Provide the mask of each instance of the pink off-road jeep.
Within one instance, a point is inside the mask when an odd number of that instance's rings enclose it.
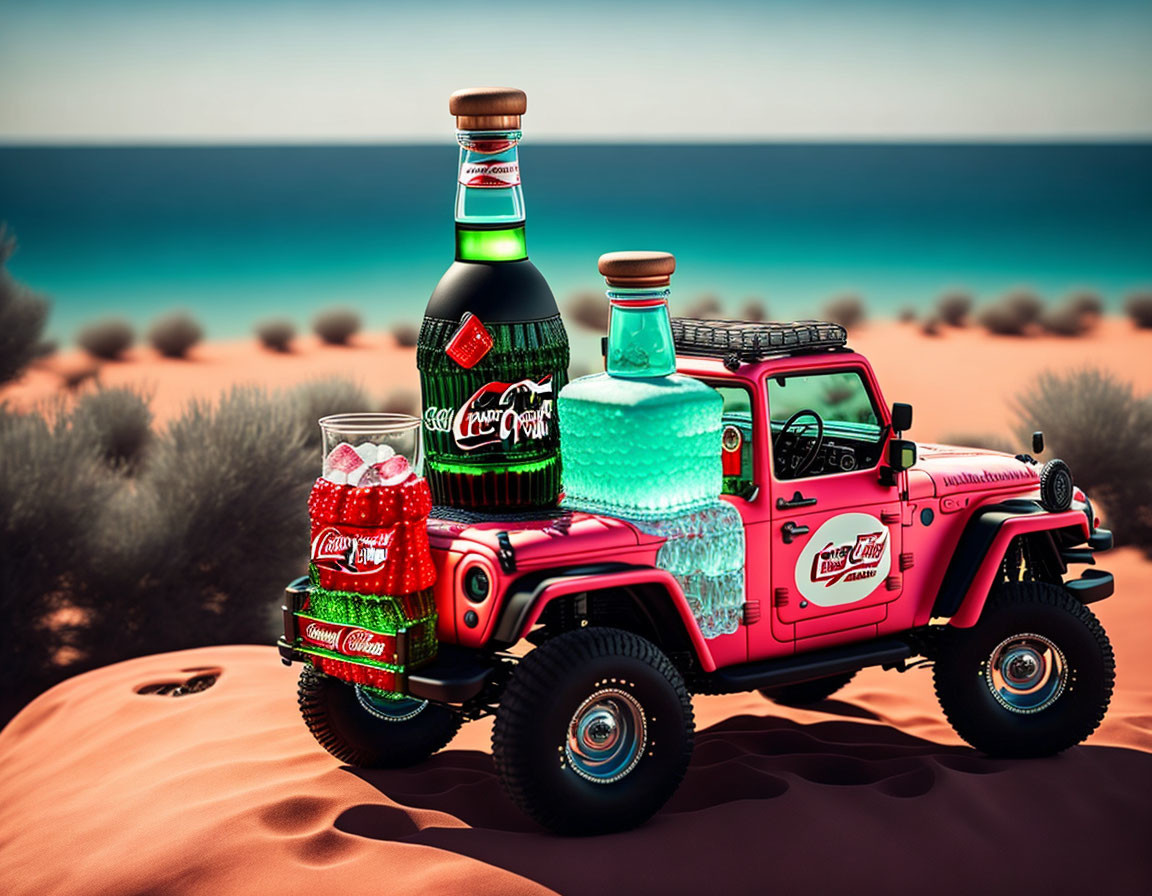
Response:
[[[1113,541],[1062,461],[904,440],[913,415],[910,405],[887,405],[867,358],[846,348],[844,330],[833,325],[673,320],[679,371],[714,387],[723,399],[723,497],[742,518],[745,544],[744,593],[723,633],[657,560],[664,538],[626,520],[558,510],[527,517],[485,516],[437,507],[427,525],[437,570],[438,654],[434,662],[396,677],[400,694],[382,695],[304,666],[299,697],[307,725],[331,754],[355,766],[390,766],[417,763],[447,744],[463,721],[493,714],[493,760],[511,798],[543,826],[562,833],[606,832],[641,824],[668,799],[686,771],[695,738],[691,695],[758,690],[770,700],[791,705],[817,703],[869,665],[902,671],[919,662],[933,662],[937,695],[953,728],[972,746],[990,755],[1028,757],[1052,754],[1081,742],[1098,726],[1109,704],[1114,678],[1114,653],[1089,604],[1113,594],[1113,577],[1095,567],[1070,577],[1069,565],[1090,565]],[[295,615],[308,588],[297,582],[291,590],[281,654],[286,661],[309,661],[297,648]],[[1042,453],[1043,435],[1036,433],[1031,451]],[[644,458],[636,457],[636,476],[645,476]]]

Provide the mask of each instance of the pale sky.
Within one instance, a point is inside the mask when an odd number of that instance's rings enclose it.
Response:
[[[452,129],[446,98],[455,87],[505,83],[528,91],[525,134],[540,140],[629,140],[1141,138],[1152,138],[1152,2],[1124,0],[871,0],[749,3],[724,0],[664,3],[422,2],[274,2],[270,0],[0,0],[0,142],[242,142],[441,141]]]

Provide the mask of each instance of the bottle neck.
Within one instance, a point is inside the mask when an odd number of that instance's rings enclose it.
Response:
[[[610,316],[606,364],[608,375],[624,377],[656,377],[665,376],[675,372],[675,352],[667,303],[671,290],[667,287],[633,289],[610,287],[607,293],[610,303]]]
[[[467,261],[513,261],[527,258],[524,228],[525,214],[518,159],[519,130],[457,131],[460,153],[455,212],[456,230],[456,258]]]

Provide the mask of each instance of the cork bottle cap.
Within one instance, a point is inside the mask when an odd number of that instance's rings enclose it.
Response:
[[[675,271],[675,257],[668,252],[644,251],[624,251],[605,254],[599,257],[598,270],[606,279],[609,286],[628,288],[643,288],[667,286],[670,282],[670,275]]]
[[[500,87],[479,87],[458,90],[451,95],[449,102],[449,110],[456,118],[458,130],[487,130],[520,129],[520,116],[526,112],[526,93],[516,88]]]

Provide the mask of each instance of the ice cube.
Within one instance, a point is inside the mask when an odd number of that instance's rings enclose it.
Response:
[[[367,442],[363,442],[355,447],[355,450],[365,465],[371,465],[381,459],[377,456],[377,447],[375,443]]]
[[[348,443],[342,442],[331,451],[325,459],[323,467],[323,471],[325,476],[332,471],[342,472],[346,474],[351,472],[364,463],[358,452]]]
[[[323,478],[332,483],[339,485],[346,485],[348,481],[347,473],[336,470],[330,470],[324,474]]]
[[[384,444],[377,445],[377,456],[374,462],[381,463],[387,460],[395,455],[395,450],[390,445]]]
[[[362,463],[358,466],[347,473],[347,483],[357,487],[363,484],[361,480],[365,474],[371,467],[367,464]]]
[[[406,458],[401,455],[394,455],[385,461],[377,463],[371,466],[358,483],[362,486],[395,486],[406,480],[412,472],[411,468]]]

